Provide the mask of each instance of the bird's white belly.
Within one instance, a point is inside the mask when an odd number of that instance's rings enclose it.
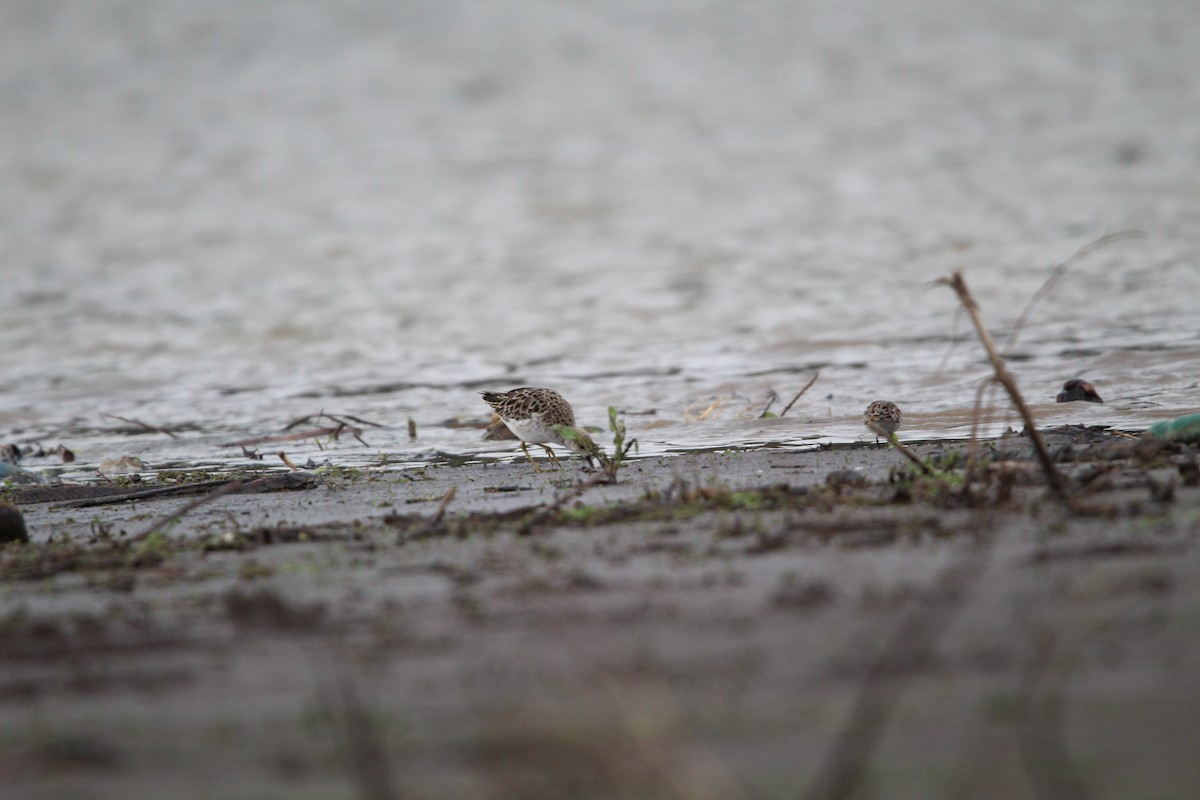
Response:
[[[539,420],[534,418],[519,420],[505,420],[506,425],[521,441],[538,444],[557,443],[558,439],[553,431],[548,428]]]

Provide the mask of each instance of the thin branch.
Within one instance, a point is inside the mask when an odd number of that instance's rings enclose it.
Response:
[[[896,436],[894,432],[888,432],[876,424],[868,421],[866,425],[870,430],[878,436],[885,439],[898,451],[919,468],[921,472],[927,475],[932,475],[933,471],[909,448],[901,443]]]
[[[1140,230],[1126,230],[1101,237],[1079,249],[1069,258],[1057,266],[1042,286],[1032,297],[1018,318],[1005,344],[1003,353],[1007,355],[1011,350],[1029,317],[1037,306],[1072,266],[1086,258],[1096,251],[1116,242],[1133,239],[1147,239],[1147,234]]]
[[[1055,466],[1043,439],[1038,431],[1031,412],[1025,403],[1014,378],[1008,371],[1002,358],[997,352],[991,336],[983,322],[976,302],[970,292],[960,272],[955,272],[950,277],[940,279],[939,283],[949,286],[955,291],[975,326],[977,334],[992,364],[996,380],[1005,388],[1025,423],[1025,428],[1033,443],[1048,484],[1055,495],[1065,501],[1067,494],[1065,484]]]
[[[436,512],[431,521],[432,526],[440,523],[444,516],[449,505],[456,495],[457,489],[457,485],[452,485],[447,491],[443,497]]]
[[[160,427],[154,426],[138,420],[101,412],[101,416],[104,417],[117,420],[154,432],[166,434],[172,438],[179,438],[176,434],[169,430]]]
[[[216,490],[197,498],[179,509],[165,516],[154,523],[142,532],[131,537],[131,541],[136,541],[144,539],[199,507],[226,495],[238,491],[246,482],[242,480],[233,480]]]
[[[965,337],[960,337],[957,332],[959,322],[963,315],[963,310],[960,305],[956,310],[952,322],[952,326],[950,334],[950,342],[941,360],[935,370],[935,373],[939,373],[945,368],[958,344]],[[926,288],[937,285],[937,281],[935,281],[925,287]]]
[[[359,441],[366,444],[359,436],[361,430],[340,422],[336,427],[325,427],[302,430],[293,433],[268,435],[243,439],[218,445],[220,447],[241,447],[280,442],[288,442],[328,436],[334,439],[339,438],[344,432],[348,431]]]
[[[283,430],[288,430],[301,424],[322,419],[322,418],[330,420],[336,423],[346,424],[345,420],[350,420],[357,423],[370,426],[383,428],[387,426],[369,421],[353,415],[345,414],[331,414],[322,410],[316,414],[311,414],[300,417],[293,420],[284,426]]]
[[[95,497],[87,497],[62,503],[55,508],[83,508],[117,504],[139,500],[184,495],[190,495],[210,489],[219,489],[229,484],[229,478],[170,486],[163,486]]]
[[[819,370],[798,393],[793,398],[782,411],[779,416],[783,418],[790,409],[808,389],[812,387],[820,376]]]
[[[982,423],[983,403],[982,395],[987,388],[994,385],[995,381],[994,377],[989,377],[981,382],[976,391],[974,404],[972,412],[972,420],[971,433],[968,446],[968,457],[964,477],[964,487],[969,487],[972,481],[977,464],[979,445],[979,428]]]
[[[344,414],[340,414],[336,416],[330,415],[333,419],[345,418],[357,423],[374,427],[386,428],[386,426],[382,424],[369,421],[354,415]]]
[[[199,494],[208,490],[221,490],[235,483],[243,484],[241,490],[247,493],[254,493],[300,489],[312,485],[315,480],[311,474],[302,472],[289,472],[268,475],[248,481],[237,479],[223,479],[149,488],[94,497],[84,497],[59,504],[54,508],[83,508],[119,504],[133,501]]]
[[[770,408],[778,399],[778,395],[773,388],[770,391],[770,395],[766,404],[758,415],[759,419],[765,417],[768,413]]]

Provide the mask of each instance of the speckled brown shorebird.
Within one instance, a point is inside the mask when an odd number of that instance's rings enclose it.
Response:
[[[485,391],[481,393],[485,402],[495,410],[504,423],[521,442],[521,448],[536,471],[541,471],[529,452],[526,443],[540,444],[554,464],[560,463],[548,443],[561,445],[573,452],[584,455],[590,466],[592,456],[599,454],[599,448],[584,429],[576,425],[572,407],[559,393],[544,388],[523,387],[502,393]]]
[[[890,437],[901,427],[902,417],[900,409],[896,404],[888,401],[874,401],[866,409],[863,419],[864,425],[876,435],[876,445],[879,445],[879,433],[874,429],[877,428]]]

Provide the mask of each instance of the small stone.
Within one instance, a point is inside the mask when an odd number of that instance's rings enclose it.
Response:
[[[22,513],[14,504],[8,501],[0,501],[0,544],[17,541],[24,543],[30,541]]]

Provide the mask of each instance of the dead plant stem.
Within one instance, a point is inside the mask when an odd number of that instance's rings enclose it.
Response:
[[[817,372],[808,382],[792,399],[784,408],[779,415],[780,417],[784,417],[795,403],[799,400],[801,396],[807,392],[809,388],[813,386],[820,376],[820,372]]]
[[[225,495],[233,493],[241,489],[246,482],[241,480],[235,480],[229,482],[217,489],[193,500],[184,506],[158,520],[142,532],[131,537],[131,541],[138,541],[146,538],[199,507],[215,500]]]
[[[948,285],[958,294],[960,301],[974,324],[976,331],[993,367],[995,380],[1004,387],[1024,421],[1026,433],[1030,436],[1050,489],[1060,499],[1065,500],[1067,494],[1063,480],[1056,468],[1043,439],[1037,429],[1032,414],[1026,405],[1015,381],[995,347],[992,337],[984,324],[977,304],[970,292],[961,273],[956,271],[948,278],[943,278],[939,282]]]

